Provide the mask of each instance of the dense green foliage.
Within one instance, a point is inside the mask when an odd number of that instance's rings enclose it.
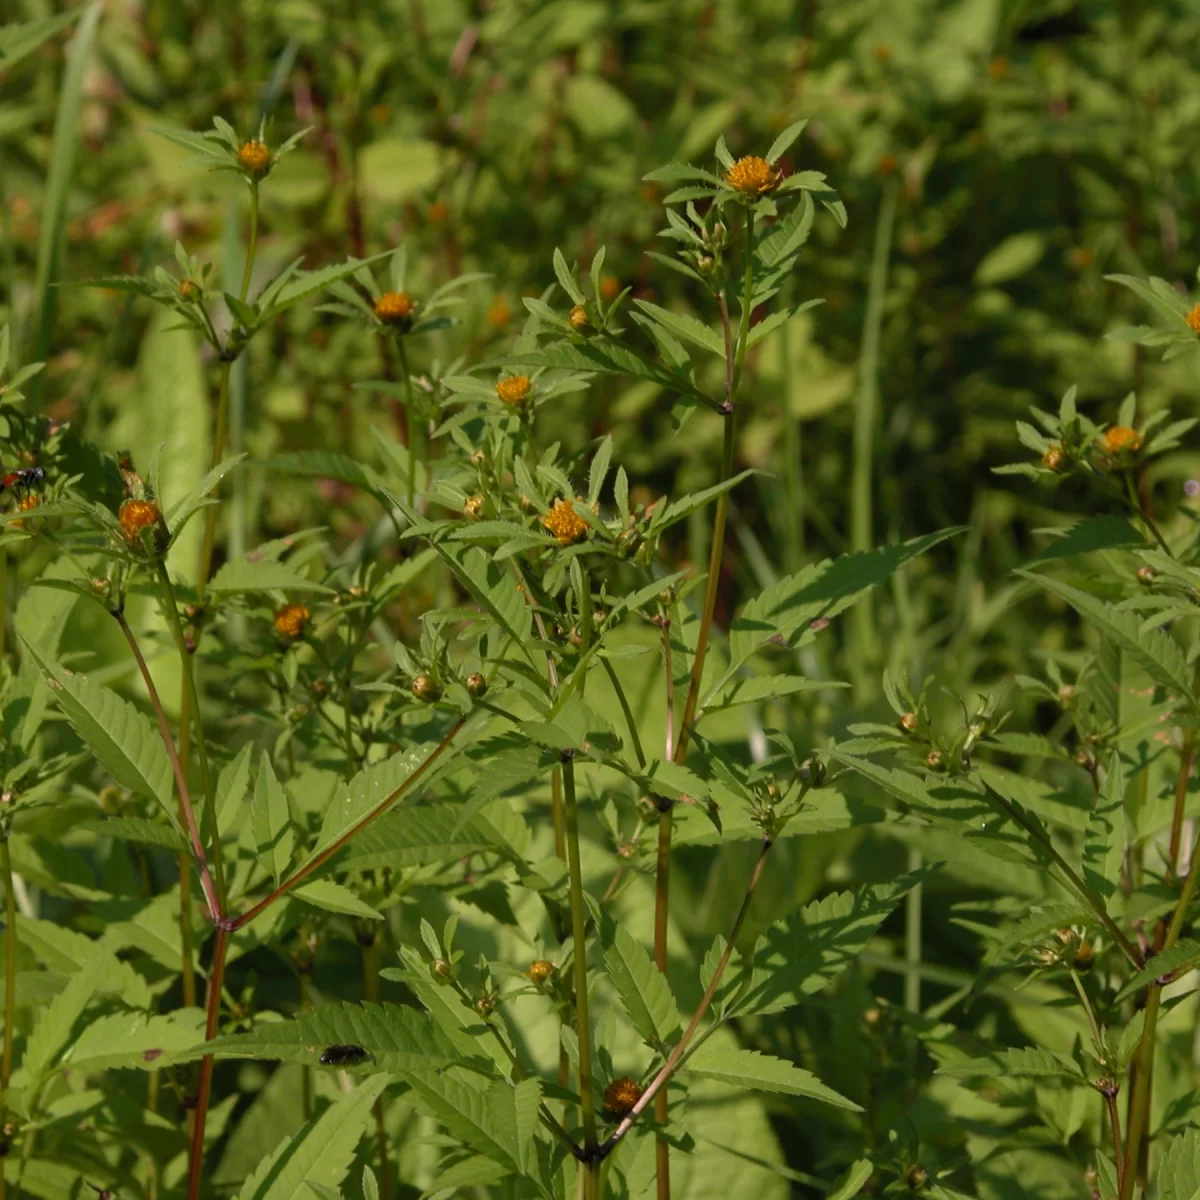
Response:
[[[325,1199],[937,1195],[942,1198],[1200,1198],[1196,934],[1200,550],[1196,393],[1200,11],[1179,2],[1007,0],[546,0],[99,4],[19,0],[0,36],[0,1020],[0,1197]]]

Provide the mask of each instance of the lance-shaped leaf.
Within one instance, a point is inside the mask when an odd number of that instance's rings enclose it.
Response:
[[[43,670],[54,699],[80,737],[118,783],[143,797],[161,805],[172,828],[179,832],[174,813],[172,771],[160,734],[134,706],[109,689],[89,681],[86,676],[74,674],[46,655],[30,640],[24,639],[25,647]]]
[[[1066,1078],[1083,1082],[1085,1077],[1080,1067],[1069,1055],[1040,1048],[1000,1049],[989,1056],[942,1064],[938,1069],[938,1073],[958,1077],[987,1077]]]
[[[278,886],[290,861],[295,842],[286,795],[273,770],[266,751],[261,754],[259,770],[251,807],[251,830],[259,859],[271,873]]]
[[[860,1106],[821,1083],[813,1074],[783,1059],[740,1047],[722,1046],[710,1040],[685,1062],[685,1069],[693,1074],[750,1089],[811,1098],[844,1109],[862,1111]]]
[[[262,1161],[238,1193],[238,1200],[295,1200],[304,1196],[308,1182],[337,1189],[349,1169],[372,1106],[389,1082],[385,1076],[364,1081],[362,1085],[324,1111],[321,1116],[309,1122],[293,1137],[285,1139],[275,1151]]]
[[[1126,843],[1126,822],[1124,808],[1125,774],[1120,755],[1114,752],[1110,757],[1103,790],[1097,799],[1084,836],[1083,861],[1084,878],[1091,890],[1106,901],[1117,890]]]
[[[623,926],[613,926],[605,954],[605,966],[632,1024],[641,1038],[653,1047],[665,1044],[680,1027],[678,1007],[665,975],[658,970],[646,951]]]
[[[449,1133],[480,1154],[520,1173],[528,1171],[541,1096],[541,1082],[531,1078],[515,1085],[499,1080],[485,1090],[471,1087],[443,1074],[405,1074],[415,1101],[435,1118]]]
[[[1087,593],[1056,580],[1033,572],[1019,571],[1023,575],[1064,599],[1103,634],[1140,664],[1151,677],[1186,701],[1193,710],[1198,706],[1192,688],[1190,674],[1183,652],[1175,641],[1157,628],[1144,628],[1135,614],[1115,607]]]

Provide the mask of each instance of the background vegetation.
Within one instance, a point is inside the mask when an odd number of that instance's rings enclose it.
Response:
[[[75,283],[173,266],[178,241],[236,295],[246,251],[248,188],[228,173],[199,171],[155,125],[202,131],[220,116],[248,136],[265,120],[271,145],[310,128],[263,185],[254,290],[296,257],[309,269],[406,247],[409,291],[421,297],[470,272],[451,325],[406,343],[419,385],[508,353],[528,317],[523,302],[555,284],[554,250],[587,268],[606,246],[598,288],[711,320],[693,283],[657,261],[667,185],[644,177],[666,161],[712,165],[712,145],[723,133],[734,156],[760,152],[794,119],[809,119],[784,166],[826,172],[845,204],[848,225],[818,218],[783,299],[825,298],[750,351],[735,465],[761,469],[734,490],[715,610],[719,630],[746,599],[809,562],[961,525],[967,532],[930,550],[800,654],[805,675],[850,682],[771,709],[732,708],[718,726],[721,741],[761,759],[767,718],[814,747],[894,716],[879,682],[885,670],[925,691],[937,721],[995,695],[1022,730],[1059,736],[1058,684],[1075,679],[1089,643],[1069,606],[1013,572],[1048,544],[1042,531],[1120,507],[1073,478],[1054,488],[992,470],[1021,457],[1013,424],[1077,386],[1079,410],[1103,427],[1134,390],[1140,415],[1193,412],[1195,365],[1105,335],[1148,318],[1140,299],[1105,276],[1160,276],[1184,294],[1193,288],[1200,209],[1200,9],[1185,0],[715,0],[437,0],[110,2],[71,10],[60,31],[0,76],[0,325],[9,325],[15,366],[46,362],[22,387],[49,425],[62,474],[79,474],[115,507],[122,480],[95,448],[159,467],[165,509],[197,487],[210,465],[219,362],[200,337],[136,294]],[[993,949],[997,925],[1059,896],[1048,871],[1002,859],[959,832],[910,824],[878,810],[851,825],[781,841],[750,914],[750,933],[835,889],[890,880],[926,860],[943,864],[835,982],[801,1007],[738,1022],[742,1044],[798,1062],[866,1110],[858,1115],[788,1097],[714,1094],[690,1110],[694,1152],[677,1156],[676,1197],[816,1195],[864,1155],[891,1162],[866,1187],[910,1188],[909,1164],[956,1171],[945,1186],[982,1198],[1089,1196],[1103,1109],[1093,1090],[1003,1081],[976,1090],[936,1070],[928,1042],[953,1037],[1068,1052],[1086,1027],[1068,978],[1033,978]],[[364,547],[388,570],[408,560],[371,492],[322,469],[321,453],[378,463],[379,435],[406,444],[413,425],[394,342],[320,303],[302,303],[268,324],[230,372],[230,446],[251,462],[226,480],[216,561],[323,526],[327,563],[352,562]],[[96,833],[103,773],[83,765],[12,839],[22,912],[148,961],[151,987],[177,998],[180,981],[140,903],[146,875],[166,886],[173,859]],[[661,383],[598,376],[539,408],[540,440],[575,455],[610,433],[637,503],[705,488],[719,478],[722,420],[700,411],[679,430]],[[332,1074],[234,1061],[218,1063],[214,1188],[233,1195],[270,1145],[301,1127],[312,1096],[337,1093]],[[355,921],[326,922],[317,941],[245,950],[230,979],[233,1030],[263,1011],[324,1003],[364,998]],[[119,628],[98,608],[29,585],[65,569],[53,544],[5,543],[9,650],[20,619],[61,623],[59,657],[146,704]],[[682,844],[673,880],[671,984],[686,1012],[700,997],[691,960],[734,920],[754,846]],[[419,915],[457,913],[470,954],[529,956],[504,886],[428,877],[389,910],[383,960],[419,940]],[[431,1188],[440,1152],[436,1123],[401,1099],[390,1105],[395,1196]],[[118,1090],[94,1121],[136,1125],[139,1154],[171,1160],[184,1112],[164,1080],[156,1114]],[[102,1154],[24,1178],[31,1196],[83,1195],[85,1181],[149,1189],[142,1167]],[[252,682],[206,696],[210,722],[234,743],[274,744]],[[132,595],[129,624],[152,631],[149,661],[172,719],[183,683],[168,628],[151,597]],[[1138,477],[1146,502],[1184,505],[1199,490],[1200,456],[1186,441]],[[455,599],[447,576],[424,572],[382,614],[396,639],[419,644],[422,612]],[[1173,1081],[1155,1094],[1154,1130],[1190,1127],[1191,1032],[1176,1022]],[[30,945],[21,961],[23,1037],[72,965]],[[665,537],[658,561],[670,572],[707,562],[711,516],[699,510]],[[619,909],[631,932],[650,942],[653,859],[638,860]],[[199,519],[171,551],[190,573],[203,547]],[[647,743],[662,742],[662,712],[647,699],[636,715]],[[586,872],[602,883],[617,860],[598,834]],[[4,464],[20,466],[23,446],[10,424],[0,425]],[[16,0],[16,21],[46,20],[55,5]],[[841,786],[853,806],[879,797],[854,779]],[[527,792],[525,812],[544,815],[548,788]],[[405,983],[383,979],[382,999],[408,999]],[[697,380],[719,386],[716,359]],[[222,662],[250,679],[255,663]]]

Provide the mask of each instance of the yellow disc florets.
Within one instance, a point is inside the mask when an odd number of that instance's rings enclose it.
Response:
[[[1101,438],[1101,444],[1103,449],[1108,455],[1115,456],[1125,453],[1134,454],[1140,449],[1142,442],[1141,436],[1133,428],[1122,426],[1113,426],[1106,430]]]
[[[271,164],[272,155],[268,146],[260,140],[253,139],[242,144],[237,151],[237,158],[242,167],[252,175],[259,176],[263,174]]]
[[[139,543],[141,531],[156,525],[160,517],[158,505],[150,500],[129,499],[122,504],[118,516],[123,535],[128,542],[135,545]]]
[[[185,279],[180,282],[178,289],[180,296],[185,299],[191,299],[195,297],[199,290],[196,284],[192,280]]]
[[[1190,309],[1185,318],[1188,325],[1194,332],[1200,334],[1200,303],[1197,303]]]
[[[517,375],[500,379],[497,383],[495,389],[497,395],[502,402],[516,408],[523,408],[531,393],[531,381],[525,375]]]
[[[404,328],[410,323],[417,303],[405,292],[388,291],[383,293],[374,303],[374,314],[381,323],[388,326]]]
[[[17,505],[18,512],[27,513],[36,508],[41,504],[41,498],[35,495],[29,494],[20,499]],[[11,523],[14,528],[18,529],[22,529],[26,528],[26,521],[19,519],[15,519]]]
[[[629,1114],[642,1096],[643,1090],[631,1077],[623,1076],[611,1082],[605,1089],[603,1095],[605,1111],[613,1115],[623,1117]]]
[[[485,503],[484,498],[482,494],[476,493],[468,498],[464,504],[463,511],[466,516],[470,519],[477,519],[482,515]]]
[[[587,536],[588,524],[575,510],[571,502],[561,498],[556,500],[551,512],[542,518],[542,523],[556,539],[560,545],[566,546],[579,542]]]
[[[725,182],[737,192],[750,196],[757,196],[774,189],[780,181],[781,175],[763,158],[756,156],[748,156],[737,160],[725,172]]]
[[[274,629],[278,635],[291,639],[295,639],[301,636],[311,617],[310,609],[304,604],[294,603],[285,606],[277,611],[274,617]]]

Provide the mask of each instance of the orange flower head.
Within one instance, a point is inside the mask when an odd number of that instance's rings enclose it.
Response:
[[[605,1111],[615,1116],[623,1117],[629,1114],[642,1096],[643,1088],[628,1076],[622,1076],[612,1081],[604,1090],[603,1097]]]
[[[17,506],[18,512],[27,513],[36,508],[41,504],[41,499],[37,495],[29,494],[19,500]],[[11,522],[13,528],[20,529],[26,529],[26,521],[22,519],[16,519]]]
[[[293,603],[285,606],[277,611],[274,617],[274,628],[277,634],[288,639],[295,639],[300,637],[311,618],[311,611],[305,604]]]
[[[600,283],[600,294],[603,299],[610,302],[616,298],[622,290],[620,280],[613,276],[602,276]]]
[[[570,501],[561,498],[556,500],[551,512],[542,518],[542,523],[556,539],[560,545],[565,546],[577,543],[587,537],[588,523],[579,516]]]
[[[591,325],[591,321],[586,309],[583,305],[576,305],[568,312],[568,321],[573,329],[577,332],[583,332]]]
[[[496,393],[500,400],[506,404],[518,409],[524,407],[531,393],[531,382],[527,376],[517,375],[500,379],[495,386]]]
[[[449,207],[444,201],[438,200],[430,204],[426,211],[426,218],[432,224],[443,224],[449,215]]]
[[[1186,316],[1186,322],[1193,332],[1200,334],[1200,303],[1196,303],[1189,311]]]
[[[1102,436],[1101,441],[1104,451],[1111,456],[1116,456],[1127,453],[1134,454],[1141,448],[1142,440],[1137,431],[1129,427],[1121,426],[1113,426],[1106,430]]]
[[[265,173],[272,161],[272,154],[267,144],[255,138],[242,144],[237,153],[237,158],[242,167],[253,176],[260,177]]]
[[[1072,249],[1069,256],[1071,266],[1077,270],[1084,270],[1094,265],[1096,260],[1096,253],[1088,246],[1077,246]]]
[[[546,960],[538,960],[531,963],[528,969],[527,975],[535,985],[541,986],[556,972],[557,968],[553,963]]]
[[[388,291],[383,293],[374,303],[374,315],[384,325],[399,328],[407,328],[411,321],[417,303],[405,292]]]
[[[896,155],[889,151],[881,155],[878,161],[877,168],[880,174],[886,176],[895,175],[898,168],[898,161]]]
[[[482,494],[476,493],[468,498],[464,504],[463,512],[470,520],[478,519],[483,512],[485,501]]]
[[[392,329],[407,329],[413,322],[413,313],[416,309],[416,301],[406,292],[384,292],[374,304],[374,313],[382,325],[390,325]]]
[[[160,512],[157,504],[150,500],[129,499],[122,504],[119,511],[119,522],[126,541],[133,545],[140,545],[140,536],[143,530],[154,527],[160,519]]]
[[[196,284],[192,280],[185,279],[180,282],[178,289],[180,296],[185,299],[191,299],[196,296],[199,290]]]
[[[991,79],[995,82],[999,82],[1005,79],[1009,73],[1010,64],[1008,59],[1004,56],[998,55],[989,60],[987,67],[988,73]]]
[[[780,181],[781,175],[763,158],[756,156],[749,156],[738,159],[725,173],[725,181],[734,190],[747,196],[756,197],[774,189]]]

